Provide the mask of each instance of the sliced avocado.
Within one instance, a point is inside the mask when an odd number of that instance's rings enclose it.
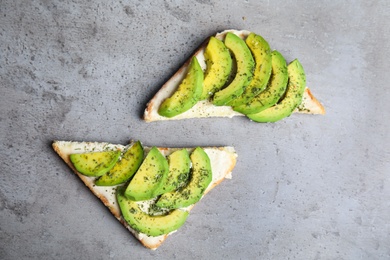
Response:
[[[188,184],[182,188],[168,193],[165,193],[157,200],[156,205],[162,208],[175,209],[189,206],[199,201],[202,197],[204,192],[212,180],[212,171],[211,167],[210,160],[206,152],[202,148],[198,147],[191,153],[192,170],[190,174],[190,178]]]
[[[298,60],[293,60],[288,66],[288,72],[289,80],[287,88],[285,95],[281,101],[277,104],[259,113],[246,115],[252,120],[258,122],[275,122],[291,115],[295,108],[301,103],[304,90],[306,86],[306,79],[305,75],[304,70],[301,64]]]
[[[159,108],[158,112],[161,116],[168,117],[173,117],[184,112],[188,110],[196,104],[202,94],[204,74],[202,69],[196,57],[194,56],[191,61],[189,66],[188,71],[185,77],[171,97],[164,100]]]
[[[214,93],[218,91],[224,86],[227,81],[232,70],[232,59],[229,51],[223,42],[214,37],[210,37],[209,43],[207,45],[204,53],[206,64],[206,69],[204,77],[203,88],[202,96],[200,98],[201,100],[210,98]]]
[[[77,171],[84,175],[92,177],[97,177],[102,175],[109,171],[115,165],[119,158],[121,153],[118,149],[115,151],[109,151],[95,152],[75,154],[70,154],[70,159]]]
[[[272,60],[270,47],[267,41],[260,36],[254,33],[250,33],[245,41],[252,53],[254,57],[256,65],[255,68],[253,78],[250,83],[245,89],[242,95],[237,98],[233,100],[228,104],[231,106],[237,106],[248,103],[250,100],[265,89],[269,80],[271,75],[272,65]]]
[[[213,104],[219,106],[225,105],[242,94],[245,89],[250,82],[253,76],[253,70],[255,66],[255,62],[252,55],[250,50],[243,39],[234,34],[229,32],[226,35],[224,43],[229,50],[233,53],[236,63],[237,67],[237,71],[235,76],[232,82],[226,87],[219,91],[214,94],[213,99]]]
[[[156,147],[153,147],[149,152],[142,163],[138,170],[133,177],[126,189],[125,194],[128,198],[135,201],[148,200],[156,197],[159,190],[163,181],[167,176],[168,172],[168,163],[166,159]]]
[[[271,54],[272,60],[272,68],[271,77],[265,90],[252,99],[249,103],[237,106],[233,106],[233,110],[245,114],[253,114],[258,113],[272,106],[278,102],[285,92],[287,87],[288,78],[287,67],[286,62],[283,56],[277,51],[273,51]]]
[[[144,155],[144,151],[141,143],[142,142],[138,141],[133,144],[123,153],[122,157],[109,172],[106,173],[96,180],[95,183],[98,186],[111,186],[121,184],[125,182],[131,178],[138,169],[143,161]]]
[[[149,236],[158,236],[162,235],[167,234],[180,228],[185,222],[189,214],[188,211],[177,209],[169,212],[162,215],[150,215],[144,212],[141,208],[138,203],[134,201],[127,198],[123,193],[122,187],[119,187],[116,194],[118,203],[124,219],[129,224],[131,228],[141,233],[143,233]]]
[[[163,193],[170,192],[177,189],[185,184],[189,178],[189,174],[191,166],[191,162],[189,154],[186,149],[182,149],[174,152],[167,157],[168,160],[169,170],[167,178],[165,179],[165,183],[161,186],[162,190],[161,194]]]

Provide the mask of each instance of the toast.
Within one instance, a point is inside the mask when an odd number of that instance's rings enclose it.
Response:
[[[170,235],[177,230],[158,236],[149,236],[133,229],[126,221],[122,215],[115,195],[117,188],[122,185],[118,185],[109,187],[105,186],[99,186],[95,185],[95,181],[96,177],[91,177],[84,175],[77,171],[70,159],[70,155],[73,154],[111,150],[118,150],[122,151],[127,147],[119,144],[112,144],[105,142],[85,142],[63,141],[53,141],[52,146],[55,151],[74,172],[92,192],[95,196],[99,198],[115,217],[118,220],[147,248],[154,250],[158,248],[165,240]],[[203,149],[209,157],[212,170],[212,179],[203,194],[203,196],[226,178],[230,179],[233,168],[235,167],[237,155],[233,147],[227,146],[223,147],[203,147]],[[165,157],[173,152],[184,148],[168,148],[158,147],[158,149]],[[195,204],[193,204],[183,209],[189,212]],[[143,146],[145,154],[152,148]],[[190,152],[196,148],[185,148]]]
[[[194,53],[178,70],[158,91],[150,101],[148,102],[144,111],[143,119],[147,122],[166,120],[177,120],[194,118],[225,117],[231,118],[235,116],[245,116],[245,115],[232,109],[232,107],[225,105],[219,106],[215,105],[208,99],[198,101],[197,103],[188,110],[180,114],[173,117],[169,117],[161,116],[158,111],[162,103],[174,93],[185,76],[188,68],[193,57],[196,57],[202,69],[206,71],[206,65],[205,50],[210,38],[209,36]],[[293,113],[320,114],[325,114],[325,110],[324,107],[311,92],[309,88],[306,87],[303,94],[302,101]],[[223,40],[228,32],[233,33],[243,39],[244,39],[252,32],[245,30],[226,30],[216,34],[215,39]]]

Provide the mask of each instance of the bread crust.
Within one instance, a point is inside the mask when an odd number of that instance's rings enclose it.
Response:
[[[305,88],[304,94],[303,95],[302,102],[295,111],[295,112],[309,114],[316,114],[325,115],[325,109],[323,105],[316,99],[309,88]]]
[[[148,122],[167,120],[177,120],[195,118],[220,117],[226,117],[231,118],[235,116],[246,116],[243,114],[235,111],[229,106],[216,106],[207,100],[199,101],[197,104],[187,111],[181,114],[171,118],[163,117],[158,114],[158,110],[162,102],[167,98],[171,96],[184,77],[186,71],[192,57],[196,56],[202,68],[205,69],[206,67],[204,52],[208,42],[211,36],[210,36],[201,44],[191,56],[178,70],[157,92],[152,99],[148,102],[144,111],[143,119]],[[325,114],[325,110],[322,104],[314,97],[309,88],[305,89],[304,97],[300,106],[303,109],[296,109],[294,113]],[[215,37],[223,41],[228,32],[232,32],[242,38],[246,38],[250,33],[250,31],[244,30],[238,30],[230,29],[216,34]]]
[[[85,142],[63,141],[55,141],[51,144],[54,150],[93,193],[97,197],[101,200],[103,204],[107,207],[117,220],[128,230],[146,247],[153,250],[157,249],[165,240],[168,236],[176,231],[156,237],[151,237],[144,234],[141,234],[131,228],[122,216],[116,199],[114,190],[117,186],[110,191],[107,192],[108,187],[99,187],[94,185],[95,178],[82,175],[82,174],[77,171],[71,162],[69,156],[72,153],[78,153],[103,150],[105,148],[122,150],[126,147],[122,145],[111,144],[103,142]],[[213,173],[218,175],[218,177],[213,179],[212,183],[207,188],[204,195],[207,193],[226,178],[231,178],[231,173],[234,167],[235,167],[237,155],[233,147],[225,146],[227,147],[204,147],[204,149],[209,156],[212,165]],[[183,148],[174,148],[158,147],[161,153],[166,156],[174,151]],[[191,205],[185,209],[189,211],[195,206]],[[151,148],[149,147],[143,146],[146,151]],[[190,151],[195,148],[185,148]]]

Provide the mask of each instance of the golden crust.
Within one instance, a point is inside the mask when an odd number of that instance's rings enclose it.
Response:
[[[317,114],[324,115],[325,113],[325,109],[323,105],[317,100],[311,92],[309,88],[306,88],[303,96],[302,103],[300,104],[296,110],[296,112],[310,114]]]

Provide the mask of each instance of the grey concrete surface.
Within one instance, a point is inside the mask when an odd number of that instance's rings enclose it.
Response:
[[[186,1],[127,1],[1,0],[0,5],[0,240],[0,259],[332,259],[390,259],[390,177],[389,126],[390,112],[389,69],[390,1],[216,1],[208,0]],[[185,225],[156,251],[146,250],[121,226],[66,166],[51,149],[52,140],[105,141],[126,144],[129,139],[141,139],[144,144],[168,146],[233,145],[240,156],[231,181],[226,181],[211,192],[193,211]],[[289,61],[299,58],[306,71],[308,85],[328,110],[325,116],[296,115],[275,124],[256,124],[244,118],[187,120],[174,122],[145,123],[140,119],[146,103],[161,86],[207,36],[228,28],[246,29],[259,33]]]

